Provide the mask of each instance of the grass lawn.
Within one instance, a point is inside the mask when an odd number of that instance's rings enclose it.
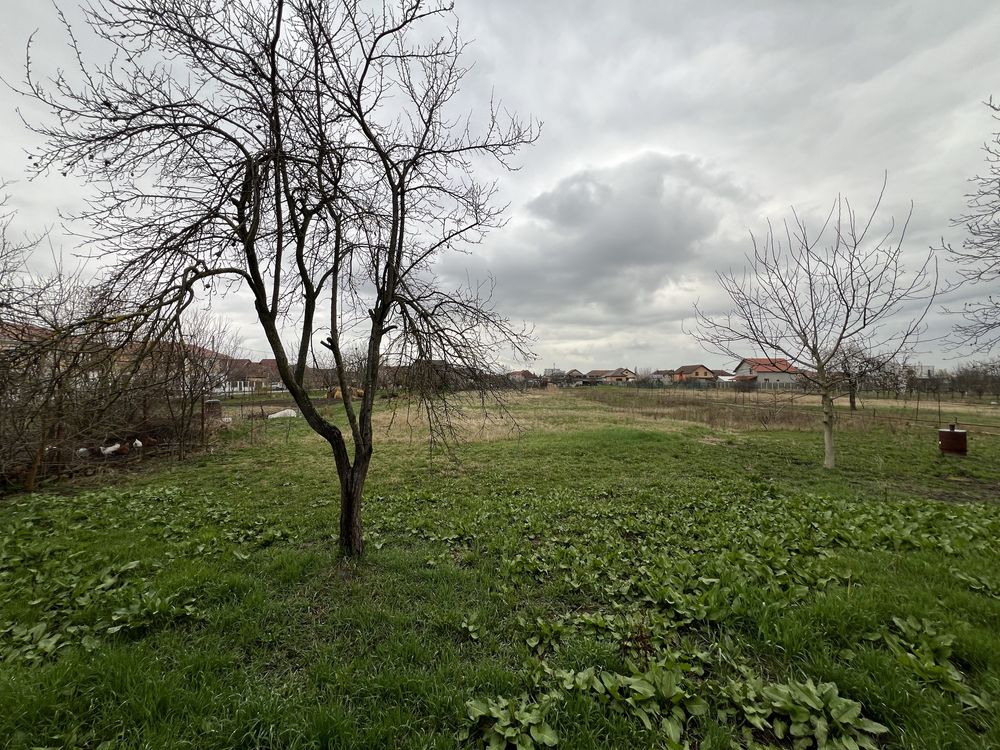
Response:
[[[363,747],[548,746],[571,748],[698,747],[986,748],[1000,746],[1000,440],[972,434],[967,459],[941,458],[931,429],[877,429],[840,434],[839,469],[823,472],[819,431],[723,430],[616,409],[569,393],[519,397],[512,410],[525,430],[471,429],[452,457],[429,453],[420,433],[396,421],[378,447],[364,512],[369,551],[360,563],[337,559],[337,487],[328,448],[299,421],[257,432],[252,446],[242,428],[228,435],[219,449],[182,464],[158,464],[108,485],[65,486],[57,493],[0,500],[0,736],[7,747]]]

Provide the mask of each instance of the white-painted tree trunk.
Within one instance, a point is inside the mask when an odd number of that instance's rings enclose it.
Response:
[[[825,391],[822,396],[823,418],[824,454],[824,468],[832,470],[835,466],[835,454],[833,430],[834,424],[834,404],[832,395]]]

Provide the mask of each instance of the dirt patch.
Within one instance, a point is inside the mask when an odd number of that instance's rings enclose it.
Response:
[[[976,502],[993,503],[1000,503],[1000,483],[964,477],[950,477],[932,486],[912,486],[912,492],[917,495],[940,501],[954,503]]]

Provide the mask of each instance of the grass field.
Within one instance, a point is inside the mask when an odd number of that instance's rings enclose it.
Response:
[[[874,425],[839,435],[839,469],[823,472],[820,431],[746,425],[736,430],[559,393],[521,396],[512,404],[520,432],[507,421],[467,425],[453,456],[429,453],[420,428],[385,416],[364,510],[369,551],[360,563],[336,555],[336,485],[328,450],[299,420],[258,430],[251,446],[245,426],[226,434],[214,452],[179,465],[147,462],[140,473],[0,501],[0,734],[8,747],[354,747],[557,746],[567,748],[697,747],[1000,748],[1000,438],[972,433],[967,459],[939,457],[933,430]]]

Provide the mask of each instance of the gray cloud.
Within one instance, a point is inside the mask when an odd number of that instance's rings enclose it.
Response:
[[[468,261],[464,256],[442,263],[441,270],[458,278],[469,269],[481,275],[491,273],[497,279],[501,304],[510,314],[536,321],[614,328],[623,322],[642,323],[676,321],[689,306],[676,306],[677,298],[688,298],[696,280],[732,254],[744,232],[739,219],[753,212],[760,200],[726,176],[691,157],[648,152],[611,166],[581,170],[559,180],[555,185],[529,200],[514,222],[491,241],[488,251]]]
[[[537,324],[541,360],[566,366],[667,365],[707,358],[679,326],[696,298],[711,306],[722,306],[713,272],[742,264],[749,228],[760,228],[765,218],[782,219],[793,204],[808,216],[822,215],[841,191],[865,209],[875,197],[884,171],[890,175],[885,210],[900,219],[915,202],[906,247],[914,260],[942,239],[959,242],[962,232],[949,224],[962,211],[968,178],[983,169],[981,145],[995,126],[981,102],[997,91],[995,31],[1000,25],[1000,5],[977,0],[802,3],[791,0],[723,1],[699,6],[675,1],[610,3],[593,0],[511,0],[493,3],[464,1],[456,6],[473,67],[455,109],[483,111],[491,90],[511,109],[544,119],[542,139],[520,159],[524,169],[511,175],[484,164],[483,176],[499,178],[511,222],[470,255],[445,259],[438,270],[452,282],[494,273],[501,310]],[[48,70],[70,61],[52,8],[27,0],[8,0],[9,10],[0,29],[0,75],[17,81],[27,34],[39,27],[37,63]],[[58,176],[12,188],[21,228],[32,229],[58,224],[57,209],[78,206],[84,188]],[[0,178],[19,179],[31,140],[12,108],[20,102],[7,92],[0,110]],[[249,310],[233,298],[217,305],[242,326],[249,348],[266,350]],[[929,321],[933,334],[943,334],[952,322],[937,314]]]

